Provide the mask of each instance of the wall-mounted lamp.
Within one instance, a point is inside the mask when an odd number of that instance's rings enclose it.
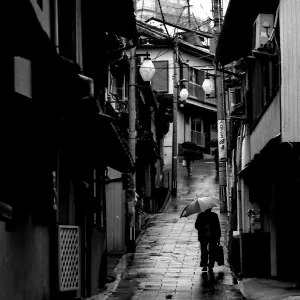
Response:
[[[150,57],[149,59],[149,54],[147,53],[145,58],[140,67],[139,72],[141,76],[144,81],[151,81],[155,73],[155,68],[153,63],[151,59]],[[141,55],[140,53],[139,55]]]

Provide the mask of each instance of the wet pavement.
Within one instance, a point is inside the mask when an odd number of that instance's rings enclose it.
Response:
[[[127,254],[125,264],[121,262],[116,266],[115,271],[118,275],[118,279],[106,295],[107,300],[139,300],[186,299],[210,299],[214,300],[229,299],[244,299],[237,287],[237,283],[227,265],[223,266],[215,266],[213,274],[201,271],[200,264],[200,249],[194,224],[196,215],[185,218],[179,218],[180,214],[185,205],[192,201],[196,195],[218,197],[218,186],[213,159],[197,161],[193,166],[193,175],[189,177],[185,168],[178,164],[178,184],[177,197],[170,200],[163,213],[152,215],[145,230],[140,234],[135,253]],[[221,244],[224,243],[224,237],[227,219],[227,214],[220,214],[219,208],[213,210],[218,213],[222,230]]]

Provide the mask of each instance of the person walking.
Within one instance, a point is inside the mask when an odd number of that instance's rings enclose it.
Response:
[[[187,172],[188,172],[188,176],[192,176],[192,162],[194,162],[194,155],[193,151],[189,150],[186,150],[185,148],[184,153],[184,158],[186,162]]]
[[[221,234],[221,229],[219,219],[216,213],[211,211],[211,209],[208,209],[198,214],[195,224],[195,227],[198,231],[198,241],[200,242],[201,256],[200,267],[202,267],[202,271],[207,271],[207,267],[210,270],[208,271],[212,273],[215,262],[215,255],[217,247],[220,242]]]

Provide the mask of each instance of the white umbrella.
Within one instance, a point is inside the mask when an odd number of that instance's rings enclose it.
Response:
[[[214,207],[218,207],[221,203],[219,200],[213,197],[196,197],[196,199],[194,200],[184,208],[182,212],[180,217],[187,217],[194,214],[198,213],[203,212],[208,209],[210,209]]]

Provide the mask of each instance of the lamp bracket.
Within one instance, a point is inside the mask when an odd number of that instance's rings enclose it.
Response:
[[[243,120],[247,120],[247,116],[246,115],[236,116],[231,115],[229,116],[225,119],[230,119],[228,120],[232,119]]]
[[[147,52],[148,53],[137,53],[135,54],[137,58],[138,57],[144,56],[148,57],[151,55]]]

